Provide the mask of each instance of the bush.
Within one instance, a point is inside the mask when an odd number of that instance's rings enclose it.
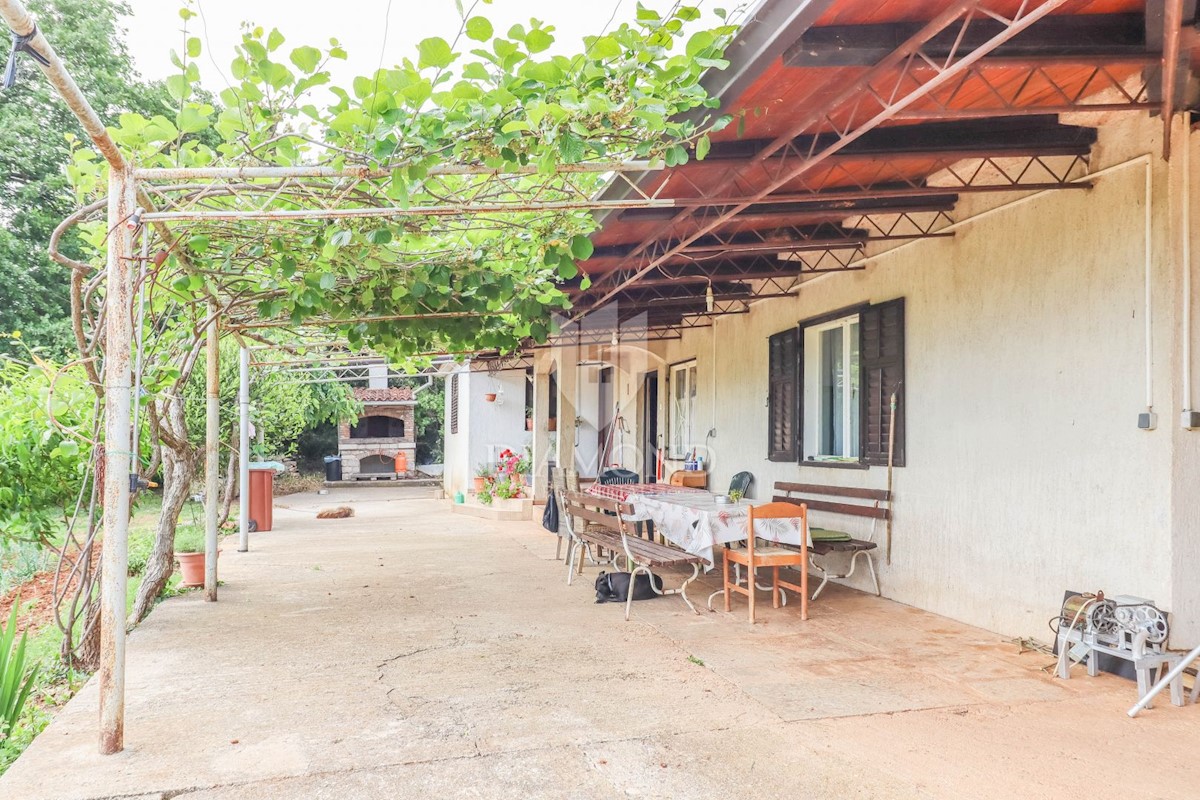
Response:
[[[128,575],[133,576],[141,575],[145,568],[152,553],[156,535],[156,530],[131,530],[129,534],[128,549]]]
[[[181,524],[176,527],[174,553],[200,553],[205,552],[205,532],[202,526],[191,524]]]
[[[19,642],[14,646],[17,621],[20,604],[19,597],[13,603],[7,628],[0,628],[0,739],[6,739],[14,730],[31,690],[38,671],[36,666],[26,666],[27,632],[23,633]]]

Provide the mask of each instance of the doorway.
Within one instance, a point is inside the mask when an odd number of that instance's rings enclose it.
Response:
[[[608,462],[612,460],[611,446],[614,424],[614,400],[613,367],[604,367],[599,370],[598,381],[598,407],[597,476],[605,469]]]
[[[657,483],[658,415],[658,400],[659,376],[657,371],[645,373],[643,380],[643,389],[642,424],[643,438],[642,442],[643,462],[642,470],[644,483]]]

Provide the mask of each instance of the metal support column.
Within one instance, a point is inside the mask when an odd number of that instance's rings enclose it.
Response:
[[[249,541],[249,487],[250,421],[249,374],[250,352],[244,345],[240,350],[239,371],[239,537],[238,552],[247,552]]]
[[[210,310],[211,317],[207,327],[206,378],[206,438],[205,453],[206,457],[205,502],[206,539],[205,550],[205,600],[211,602],[217,600],[218,509],[220,502],[219,479],[219,354],[218,311],[215,307]]]
[[[548,467],[550,459],[549,444],[550,440],[549,425],[549,378],[548,365],[550,358],[535,360],[533,379],[533,407],[532,411],[533,427],[531,438],[532,484],[532,496],[535,501],[544,501],[548,496],[549,489],[548,474]]]
[[[132,227],[127,224],[135,212],[135,183],[129,169],[110,170],[107,225],[109,229],[106,288],[107,311],[105,333],[105,413],[100,665],[99,670],[100,706],[100,753],[105,754],[120,752],[123,748],[128,556],[128,529],[130,516],[131,430],[131,395],[132,303],[131,266],[133,259]]]
[[[556,462],[560,469],[576,469],[576,443],[577,389],[579,369],[578,363],[580,350],[575,344],[569,344],[562,346],[556,346],[553,351],[557,367],[558,403],[557,401],[558,427]]]

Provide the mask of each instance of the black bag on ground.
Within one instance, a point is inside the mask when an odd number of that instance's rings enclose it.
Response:
[[[559,530],[559,514],[555,494],[552,490],[549,494],[543,515],[542,524],[547,531],[558,534]]]
[[[595,582],[596,594],[596,603],[618,602],[623,604],[627,600],[630,582],[630,572],[600,572]],[[661,577],[638,572],[634,585],[633,600],[637,601],[650,599],[661,596],[663,584]],[[658,591],[651,587],[651,578],[653,578],[654,586]]]

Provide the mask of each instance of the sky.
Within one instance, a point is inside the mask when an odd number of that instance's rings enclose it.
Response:
[[[208,51],[199,58],[203,86],[215,92],[226,87],[209,56],[227,73],[242,21],[249,21],[268,29],[275,27],[286,37],[285,52],[299,45],[328,46],[329,37],[337,37],[348,52],[348,59],[331,67],[333,83],[346,86],[354,76],[374,73],[382,54],[384,67],[398,63],[405,55],[415,59],[417,42],[434,35],[452,41],[461,24],[454,0],[391,0],[389,16],[389,0],[339,0],[330,3],[298,0],[198,0],[196,7],[204,16],[189,21],[191,35],[199,36]],[[527,23],[531,16],[556,26],[555,52],[578,52],[581,37],[601,32],[615,11],[616,22],[633,20],[638,0],[494,0],[491,4],[478,3],[475,13],[489,18],[499,35],[516,22]],[[140,73],[147,79],[161,79],[176,71],[169,61],[170,48],[183,52],[183,23],[178,14],[180,3],[169,0],[126,0],[133,13],[126,21],[128,46]],[[674,0],[641,0],[644,5],[662,12],[675,5]],[[714,23],[716,18],[706,13],[707,22]],[[706,10],[704,1],[691,3]]]

